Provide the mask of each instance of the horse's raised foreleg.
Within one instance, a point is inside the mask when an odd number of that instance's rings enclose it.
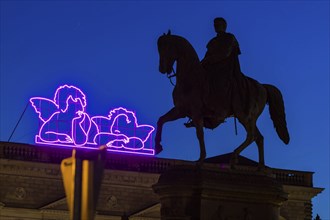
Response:
[[[161,138],[163,125],[167,122],[176,120],[180,118],[184,118],[185,116],[185,115],[181,113],[174,107],[168,112],[162,116],[158,119],[156,132],[155,141],[155,152],[156,154],[160,153],[163,149],[161,143]]]

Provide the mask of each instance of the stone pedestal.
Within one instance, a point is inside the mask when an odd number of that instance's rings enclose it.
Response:
[[[201,167],[189,165],[176,166],[162,174],[159,179],[158,183],[153,186],[155,193],[159,195],[161,204],[161,219],[164,220],[259,220],[279,220],[279,210],[281,203],[287,200],[287,194],[283,192],[282,186],[276,180],[265,173],[261,173],[245,171],[238,171],[211,166],[205,164]]]

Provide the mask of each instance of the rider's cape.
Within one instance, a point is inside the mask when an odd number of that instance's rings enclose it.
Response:
[[[254,90],[253,88],[249,88],[253,85],[247,81],[253,79],[246,77],[241,71],[238,56],[241,52],[235,36],[229,33],[224,33],[226,34],[219,35],[212,39],[210,41],[207,45],[208,50],[204,58],[210,58],[208,57],[217,58],[214,61],[203,66],[207,73],[209,85],[209,93],[206,102],[208,106],[213,106],[215,111],[219,114],[225,114],[234,109],[239,109],[242,111],[247,111],[249,100]],[[226,110],[223,106],[227,106]]]

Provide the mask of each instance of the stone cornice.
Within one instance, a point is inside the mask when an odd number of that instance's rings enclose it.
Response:
[[[3,159],[0,158],[0,174],[10,175],[14,175],[32,177],[39,178],[54,179],[62,181],[62,176],[59,164],[43,163],[39,163],[26,161],[22,161]],[[160,174],[152,173],[135,172],[129,171],[113,170],[105,169],[102,183],[108,185],[115,185],[123,187],[128,187],[149,188],[158,181],[159,175]]]
[[[46,178],[60,178],[60,174],[59,165],[63,159],[70,157],[72,153],[70,149],[63,148],[59,149],[52,146],[39,146],[17,143],[0,142],[0,151],[1,169],[8,170],[0,172],[5,172],[11,170],[20,176],[20,172],[26,172],[33,176],[38,172],[42,173]],[[108,153],[107,155],[105,168],[112,170],[129,171],[137,173],[160,174],[174,166],[181,165],[194,165],[194,161],[184,161],[180,160],[159,158],[147,156],[136,156],[121,154]],[[287,185],[302,186],[313,187],[313,172],[300,171],[269,168],[268,173],[281,183]],[[35,169],[28,166],[30,168],[19,168],[15,165],[7,166],[5,162],[6,159],[24,163],[29,161],[42,163],[43,165]],[[203,167],[216,170],[225,171],[230,169],[228,164],[204,163]],[[237,166],[237,171],[246,171],[247,173],[256,172],[257,167],[241,166]],[[138,181],[137,178],[125,179],[127,178],[121,178],[122,182],[126,182],[128,185]],[[109,178],[105,175],[105,180],[116,182],[117,180],[111,177]],[[53,164],[55,168],[42,168],[46,162],[47,166]],[[235,172],[232,169],[231,172]],[[149,185],[147,182],[145,185]]]
[[[60,205],[67,204],[66,197],[63,198],[55,201],[40,208],[40,210],[48,210],[54,208],[55,208]]]
[[[13,160],[3,159],[0,158],[0,174],[17,175],[33,177],[42,178],[56,179],[60,179],[61,181],[61,175],[60,168],[58,165],[54,164],[47,164],[46,167],[44,163],[32,163],[30,162]]]
[[[288,197],[292,202],[293,200],[306,201],[310,200],[314,197],[320,193],[324,190],[324,188],[306,187],[301,186],[283,185],[283,190],[290,195]]]
[[[141,173],[125,171],[111,170],[105,170],[103,180],[103,184],[107,184],[125,186],[131,186],[145,188],[149,188],[158,181],[159,175],[160,174],[155,174]]]
[[[13,218],[25,219],[29,218],[30,219],[54,219],[54,217],[59,220],[64,220],[69,219],[69,213],[68,211],[49,209],[44,209],[40,210],[36,209],[13,208],[8,207],[3,207],[0,211],[0,216],[9,216]],[[121,217],[117,216],[110,216],[100,215],[96,213],[95,220],[121,220]]]

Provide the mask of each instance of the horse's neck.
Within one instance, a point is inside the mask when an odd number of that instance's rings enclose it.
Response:
[[[190,80],[188,79],[199,77],[201,73],[201,65],[198,57],[195,51],[183,50],[185,51],[181,51],[177,61],[177,73],[179,78],[184,78],[184,80]]]

